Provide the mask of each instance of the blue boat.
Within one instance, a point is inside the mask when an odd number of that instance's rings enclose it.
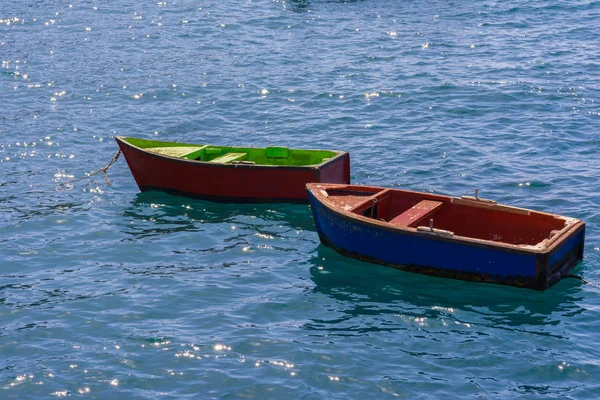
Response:
[[[338,184],[309,183],[306,188],[320,240],[340,253],[361,260],[391,266],[408,271],[450,278],[495,283],[541,290],[547,289],[569,273],[583,257],[585,230],[585,223],[578,219],[498,204],[494,201],[472,196],[454,197],[378,187]]]

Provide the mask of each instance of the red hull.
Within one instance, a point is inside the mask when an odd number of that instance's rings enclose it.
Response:
[[[170,157],[152,153],[131,145],[117,137],[117,141],[140,191],[158,190],[176,194],[219,201],[252,201],[269,202],[280,201],[307,202],[306,184],[311,182],[332,183],[350,183],[350,161],[348,152],[339,152],[339,155],[320,165],[306,166],[274,166],[231,164],[218,164]]]

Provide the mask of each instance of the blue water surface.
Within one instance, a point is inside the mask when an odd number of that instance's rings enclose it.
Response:
[[[0,398],[193,399],[354,399],[551,398],[596,399],[600,397],[600,287],[567,278],[546,292],[428,277],[347,259],[320,244],[307,204],[219,204],[156,193],[140,193],[122,158],[109,169],[110,187],[101,174],[79,182],[59,185],[104,167],[116,153],[115,135],[201,143],[341,149],[352,152],[352,182],[455,195],[471,194],[477,186],[481,196],[512,205],[582,218],[587,224],[585,256],[574,272],[592,283],[600,284],[600,1],[562,1],[278,0],[222,1],[0,1]]]

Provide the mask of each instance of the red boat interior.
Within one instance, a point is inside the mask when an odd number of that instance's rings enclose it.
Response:
[[[566,227],[567,219],[549,214],[499,205],[474,198],[457,198],[423,193],[355,186],[350,189],[327,189],[327,201],[346,211],[391,224],[392,226],[425,229],[461,236],[517,245],[534,245],[551,238],[559,231]]]

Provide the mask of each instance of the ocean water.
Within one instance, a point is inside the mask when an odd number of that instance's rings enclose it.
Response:
[[[600,397],[600,288],[600,167],[600,2],[533,0],[447,2],[410,0],[141,1],[0,1],[0,398],[28,399],[66,397],[86,399],[356,399],[551,398],[596,399]],[[344,149],[351,152],[353,182],[461,196],[479,188],[480,195],[503,203],[581,218],[587,222],[585,256],[574,272],[593,284],[567,278],[546,292],[421,276],[345,258],[320,244],[307,204],[220,204],[139,191],[122,157],[109,169],[110,187],[101,174],[79,182],[60,185],[105,166],[117,151],[114,135],[202,143]]]

